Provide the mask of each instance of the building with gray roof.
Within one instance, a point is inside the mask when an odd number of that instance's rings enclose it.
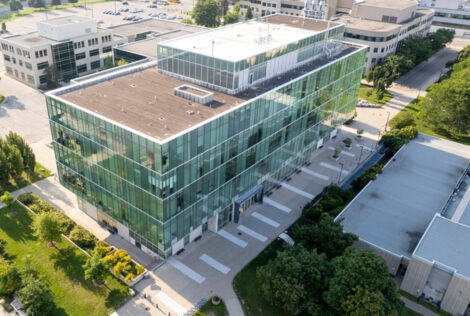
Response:
[[[338,217],[343,219],[344,230],[359,236],[356,246],[365,249],[372,249],[386,260],[390,273],[394,275],[404,274],[402,289],[414,295],[422,295],[434,302],[442,302],[442,308],[454,314],[464,314],[470,301],[470,265],[468,265],[470,253],[466,244],[470,238],[470,205],[470,147],[427,135],[419,134],[417,138],[402,148],[386,165],[375,181],[370,182],[343,211]]]

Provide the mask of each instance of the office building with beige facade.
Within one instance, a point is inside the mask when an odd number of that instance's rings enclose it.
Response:
[[[53,65],[58,69],[58,81],[66,81],[85,74],[98,71],[103,68],[105,58],[113,55],[113,45],[123,40],[115,38],[111,30],[98,28],[96,20],[81,16],[67,16],[43,21],[37,23],[37,32],[19,35],[8,36],[0,39],[6,74],[30,86],[38,88],[47,82],[43,69]]]

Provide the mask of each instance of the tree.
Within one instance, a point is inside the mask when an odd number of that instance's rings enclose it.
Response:
[[[9,2],[9,6],[11,11],[18,11],[22,9],[23,9],[23,7],[20,1],[14,0],[10,0]]]
[[[434,32],[429,34],[427,37],[428,37],[431,43],[432,51],[436,52],[440,50],[445,47],[446,44],[451,42],[454,38],[455,32],[454,30],[450,29],[441,28]]]
[[[450,79],[444,80],[438,84],[434,84],[422,102],[422,119],[436,130],[442,130],[450,134],[466,134],[470,129],[470,84],[467,77],[470,73],[470,69],[466,69],[458,72],[464,76],[457,75],[453,73]]]
[[[245,15],[245,20],[249,20],[254,18],[253,17],[252,8],[249,6],[248,5]]]
[[[340,221],[335,222],[333,217],[329,216],[322,216],[316,225],[302,225],[294,228],[293,235],[294,239],[301,244],[307,249],[316,249],[318,253],[325,254],[330,259],[331,259],[342,254],[346,248],[352,245],[357,238],[358,237],[353,234],[343,232],[343,228]]]
[[[208,27],[217,27],[219,24],[219,20],[218,15],[219,9],[216,0],[198,0],[198,1],[192,13],[192,17],[197,25],[202,25]]]
[[[11,171],[15,173],[17,176],[21,176],[23,172],[24,168],[24,164],[23,159],[19,150],[16,146],[12,146],[10,145],[9,151],[9,155],[8,160],[10,161],[11,167]]]
[[[14,132],[10,131],[6,138],[7,143],[18,148],[22,157],[23,161],[24,167],[29,169],[32,173],[34,171],[35,163],[35,156],[32,149],[21,136]]]
[[[6,154],[5,153],[2,148],[2,146],[0,146],[0,179],[3,180],[8,180],[9,176],[11,172],[11,165]],[[0,144],[1,142],[1,137],[0,139]]]
[[[387,266],[384,260],[372,252],[349,247],[342,256],[337,257],[332,260],[333,270],[333,275],[329,280],[329,287],[323,296],[328,305],[342,315],[345,309],[349,304],[345,302],[351,302],[353,297],[359,295],[357,287],[361,288],[376,294],[381,293],[383,296],[382,307],[385,311],[384,315],[403,315],[403,303],[400,301],[396,285],[389,274]],[[366,307],[363,307],[363,311],[366,312]],[[356,310],[356,315],[360,314]],[[357,307],[356,303],[352,304]]]
[[[235,23],[239,22],[240,15],[238,12],[234,11],[228,11],[224,17],[224,25],[234,24]]]
[[[57,87],[59,78],[59,73],[57,68],[53,65],[47,65],[44,69],[44,74],[48,88],[53,88]]]
[[[431,42],[427,37],[423,37],[419,35],[412,35],[404,39],[400,47],[397,52],[398,55],[406,56],[412,60],[415,65],[419,63],[428,59],[433,53]]]
[[[60,5],[61,4],[61,0],[52,0],[52,5]]]
[[[457,62],[461,62],[470,57],[470,45],[468,46],[467,46],[458,53]]]
[[[39,8],[43,8],[47,5],[45,5],[45,1],[43,0],[28,0],[27,2],[30,7]]]
[[[97,240],[95,236],[88,231],[82,227],[78,225],[76,225],[72,230],[70,233],[70,239],[80,247],[83,248],[88,248],[93,249],[95,246]]]
[[[234,5],[232,10],[235,12],[240,14],[240,2],[236,2]]]
[[[292,315],[304,314],[307,309],[311,313],[315,311],[321,310],[322,298],[322,294],[326,287],[326,278],[329,277],[331,269],[326,257],[324,254],[319,254],[315,251],[309,251],[301,246],[296,246],[282,251],[278,252],[276,258],[269,261],[267,265],[259,267],[257,271],[257,277],[262,285],[261,290],[266,300],[270,303],[281,308]]]
[[[69,3],[76,3],[79,1],[77,0],[68,0]]]
[[[55,247],[56,242],[60,241],[62,232],[59,221],[55,212],[51,212],[47,213],[43,213],[36,217],[34,221],[33,226],[35,233],[39,240],[50,243]]]
[[[54,306],[53,297],[48,285],[43,278],[38,277],[34,277],[29,275],[23,279],[23,284],[22,288],[18,292],[18,300],[22,302],[24,308],[28,314],[33,313],[36,315],[49,315]]]
[[[113,57],[109,56],[104,59],[104,69],[109,69],[114,67]]]
[[[2,33],[3,33],[7,32],[7,29],[5,21],[4,23],[3,21],[1,25]]]
[[[101,285],[104,281],[109,271],[108,268],[104,262],[102,261],[100,256],[95,254],[90,258],[89,258],[84,266],[83,265],[86,280],[91,280],[96,283]]]
[[[393,118],[390,121],[389,125],[394,129],[400,129],[409,126],[415,126],[416,124],[414,117],[414,116],[411,112],[407,111],[403,111],[398,114]]]
[[[352,294],[351,294],[341,300],[341,308],[344,315],[357,316],[368,316],[372,315],[383,316],[387,315],[384,307],[385,305],[385,300],[383,294],[380,292],[372,292],[367,289],[360,286],[353,287]]]
[[[5,191],[3,195],[0,198],[0,202],[5,204],[7,207],[11,205],[13,203],[14,199],[14,197],[7,191]],[[1,256],[1,252],[0,254]]]
[[[120,59],[119,61],[118,59],[117,66],[122,66],[128,64],[128,62],[126,60],[122,59]]]
[[[193,20],[190,18],[186,18],[182,20],[181,19],[181,23],[188,24],[194,24]]]
[[[13,294],[18,288],[21,280],[20,275],[17,268],[12,264],[10,264],[7,260],[0,258],[0,296],[5,296]]]

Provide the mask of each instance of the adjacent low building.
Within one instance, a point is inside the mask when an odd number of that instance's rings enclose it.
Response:
[[[351,1],[350,8],[348,3],[343,4],[340,1],[336,10],[340,13],[331,19],[345,24],[345,31],[344,36],[349,41],[369,46],[369,50],[365,67],[365,72],[367,72],[376,65],[380,63],[386,56],[396,51],[402,41],[410,35],[417,35],[424,36],[429,32],[433,16],[433,11],[429,9],[418,9],[416,2],[407,0],[365,0],[361,1]],[[347,7],[339,7],[340,3]]]
[[[455,315],[464,315],[470,302],[470,279],[468,243],[470,236],[470,147],[420,133],[417,138],[406,145],[389,161],[374,181],[370,182],[342,212],[337,219],[341,218],[345,231],[360,236],[356,246],[365,249],[371,249],[385,259],[391,274],[403,278],[400,288],[416,296],[423,294],[425,299],[435,303],[441,302],[441,308]]]
[[[62,184],[77,194],[80,208],[90,216],[146,252],[164,257],[172,256],[207,231],[216,231],[231,221],[238,222],[243,210],[258,202],[281,181],[311,159],[312,152],[335,133],[337,126],[353,118],[367,47],[342,42],[343,24],[276,15],[262,20],[244,22],[168,40],[157,43],[157,61],[126,67],[47,93],[46,98],[59,177]]]
[[[460,0],[421,0],[418,6],[422,9],[431,9],[434,11],[433,26],[434,29],[443,28],[451,28],[455,30],[455,36],[470,38],[470,4],[468,1]]]
[[[46,83],[46,77],[43,70],[52,65],[57,69],[59,81],[66,81],[85,74],[98,71],[104,67],[104,58],[112,57],[114,45],[122,40],[116,39],[110,30],[98,28],[96,20],[81,16],[66,16],[42,21],[37,23],[37,32],[27,34],[8,36],[0,39],[6,72],[10,76],[30,86],[37,88]]]

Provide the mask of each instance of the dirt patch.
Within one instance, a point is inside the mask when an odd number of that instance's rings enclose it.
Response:
[[[16,217],[14,216],[18,215],[18,212],[14,211],[10,212],[7,214],[11,217]]]

